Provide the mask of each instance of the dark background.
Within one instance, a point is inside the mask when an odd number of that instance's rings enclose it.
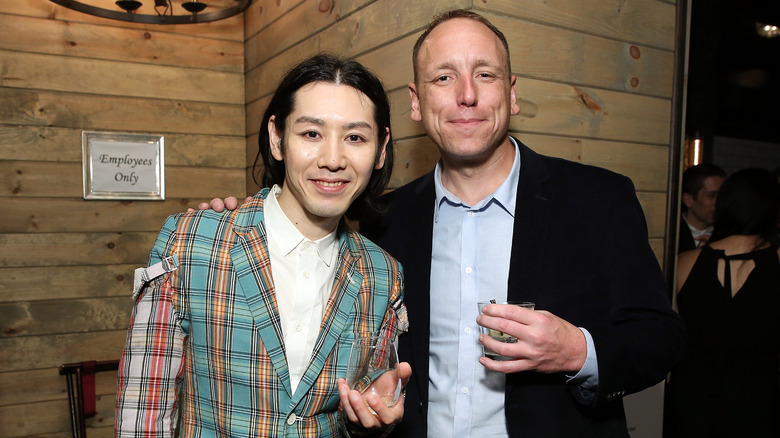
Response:
[[[712,136],[719,136],[769,142],[780,143],[780,37],[768,38],[759,36],[756,30],[756,22],[780,26],[780,0],[692,0],[688,87],[685,131],[688,138],[696,136],[711,145]]]

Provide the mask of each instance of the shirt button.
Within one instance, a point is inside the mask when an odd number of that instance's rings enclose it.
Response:
[[[468,211],[467,214],[469,217],[473,216],[474,213],[472,211]]]
[[[310,273],[308,271],[304,271],[306,272],[303,272],[303,276],[308,279],[309,277],[310,279]]]
[[[302,326],[301,324],[297,324],[295,328],[296,331],[299,332],[302,330]]]
[[[464,394],[468,394],[469,392],[469,388],[467,387],[463,387],[461,390],[462,393]]]
[[[464,330],[464,331],[466,334],[470,334],[471,333],[471,329],[470,327],[466,327]]]
[[[471,274],[472,273],[472,269],[471,267],[467,267],[465,270],[465,271],[467,274]]]
[[[286,421],[287,424],[291,426],[295,423],[296,419],[297,419],[295,414],[293,413],[289,415]]]

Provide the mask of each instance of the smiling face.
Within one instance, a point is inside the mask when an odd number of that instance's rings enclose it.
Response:
[[[428,136],[438,145],[446,163],[479,163],[491,158],[499,148],[512,148],[507,132],[510,116],[519,113],[515,92],[515,77],[510,74],[505,48],[495,34],[483,24],[467,18],[454,18],[436,26],[421,45],[417,61],[418,81],[409,85],[412,102],[412,120],[423,122]]]
[[[374,120],[374,105],[363,93],[349,86],[322,82],[315,82],[304,86],[296,92],[294,109],[287,118],[285,133],[277,132],[275,118],[271,117],[268,127],[273,157],[284,163],[285,175],[281,193],[278,198],[280,206],[286,215],[304,235],[312,239],[318,239],[332,232],[348,208],[367,186],[373,169],[380,169],[384,165],[386,141],[381,145],[377,144],[378,128]],[[381,152],[377,161],[377,147],[381,147]]]

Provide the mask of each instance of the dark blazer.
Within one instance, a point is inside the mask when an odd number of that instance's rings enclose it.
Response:
[[[690,229],[684,219],[681,216],[678,237],[678,248],[677,250],[678,254],[686,251],[691,250],[696,248],[696,243],[690,230]]]
[[[594,400],[587,404],[580,395],[578,386],[566,385],[564,374],[519,373],[507,375],[505,406],[509,436],[538,437],[628,437],[621,397],[660,382],[675,362],[685,341],[684,325],[670,306],[668,293],[655,256],[649,245],[645,219],[630,179],[602,169],[539,155],[520,144],[521,161],[508,285],[508,299],[534,301],[538,310],[547,310],[577,326],[586,328],[593,337],[599,366],[599,388]],[[429,293],[434,203],[434,174],[430,173],[387,195],[388,210],[383,217],[361,224],[361,231],[400,261],[404,267],[406,294],[410,331],[399,339],[399,358],[412,364],[413,374],[407,387],[405,415],[393,434],[399,437],[425,437],[427,413],[430,297]]]

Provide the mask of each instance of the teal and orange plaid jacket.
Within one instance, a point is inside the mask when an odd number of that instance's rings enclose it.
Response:
[[[337,378],[345,377],[351,341],[358,335],[379,334],[396,335],[399,323],[397,310],[401,308],[403,281],[400,265],[379,247],[353,231],[340,228],[337,272],[311,361],[295,393],[291,393],[288,372],[263,219],[263,201],[269,190],[265,189],[234,212],[198,211],[171,216],[165,223],[150,254],[149,266],[174,255],[178,260],[178,268],[145,284],[134,308],[118,376],[116,437],[219,437],[339,437]]]

